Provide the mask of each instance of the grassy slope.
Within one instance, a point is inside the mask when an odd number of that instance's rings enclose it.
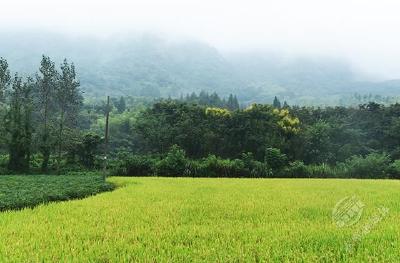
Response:
[[[400,256],[400,246],[399,241],[400,181],[351,180],[229,179],[153,178],[110,178],[113,183],[125,186],[116,190],[85,199],[67,202],[55,203],[21,211],[5,212],[0,214],[0,261],[66,261],[70,262],[177,261],[207,261],[212,262],[269,260],[278,262],[285,261],[307,262],[314,261],[381,261],[395,262]],[[362,220],[354,227],[339,230],[331,221],[331,211],[338,200],[355,193],[366,205]],[[389,216],[380,223],[362,240],[356,253],[350,255],[345,252],[345,242],[350,239],[355,230],[367,222],[368,217],[372,216],[380,204],[390,208]]]

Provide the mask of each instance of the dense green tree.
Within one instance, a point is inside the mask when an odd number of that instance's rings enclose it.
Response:
[[[14,171],[25,171],[29,170],[29,166],[31,151],[32,127],[31,117],[32,111],[32,80],[28,79],[27,83],[22,83],[22,79],[16,74],[13,81],[10,96],[10,105],[6,120],[6,123],[8,134],[9,161],[8,168]]]
[[[56,142],[57,146],[57,162],[58,170],[60,167],[62,151],[67,144],[71,143],[70,135],[74,133],[74,129],[76,128],[78,115],[82,104],[83,99],[79,87],[80,85],[77,79],[74,64],[69,64],[65,59],[61,66],[61,73],[54,91],[56,100],[56,108],[58,112],[57,120],[58,124],[57,131],[57,138]]]
[[[91,132],[83,134],[79,139],[75,141],[75,144],[69,146],[68,157],[68,163],[75,163],[77,158],[78,163],[85,167],[90,169],[94,168],[95,164],[96,157],[99,153],[101,143],[103,141],[100,136]]]
[[[10,71],[8,67],[8,64],[6,60],[0,57],[0,120],[4,120],[6,112],[7,111],[5,102],[5,94],[7,90],[8,90],[11,83],[11,78]],[[0,151],[2,151],[5,135],[5,128],[3,124],[1,127],[0,125]]]
[[[223,99],[216,93],[215,92],[210,95],[210,94],[204,91],[201,91],[198,96],[193,92],[190,96],[188,93],[184,99],[182,95],[180,99],[176,101],[184,102],[201,105],[204,106],[214,107],[225,108],[231,110],[236,110],[240,108],[239,103],[237,97],[231,94],[229,96],[227,100],[225,98]]]
[[[54,146],[54,134],[55,124],[54,119],[56,115],[56,110],[54,97],[58,82],[59,75],[58,74],[53,61],[47,56],[43,56],[42,59],[39,71],[40,73],[36,75],[37,87],[36,91],[39,120],[39,148],[43,157],[42,166],[42,171],[46,172],[48,168],[51,151]]]
[[[265,161],[268,166],[274,170],[280,170],[284,168],[288,163],[288,160],[286,155],[282,153],[281,153],[280,149],[267,147],[265,153]]]
[[[0,57],[0,103],[5,101],[4,100],[5,96],[5,92],[9,86],[11,81],[11,77],[7,62],[4,58]]]
[[[288,138],[288,134],[294,134],[298,120],[292,119],[288,112],[277,110],[267,105],[253,105],[247,109],[232,112],[226,109],[186,104],[173,101],[163,101],[140,113],[134,126],[134,130],[139,136],[143,150],[163,153],[175,143],[183,148],[190,157],[199,157],[214,154],[225,157],[238,157],[243,152],[252,152],[258,160],[263,160],[266,146],[281,147]]]

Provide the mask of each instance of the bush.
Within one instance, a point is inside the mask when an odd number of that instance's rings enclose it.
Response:
[[[133,156],[125,155],[120,155],[118,159],[119,161],[113,166],[115,166],[112,170],[111,175],[133,176],[151,176],[155,174],[155,170],[157,159],[149,155],[131,155]]]
[[[267,148],[265,154],[265,161],[268,166],[272,169],[278,171],[283,169],[288,164],[287,157],[285,154],[281,153],[280,149],[274,148]]]
[[[205,167],[201,161],[197,160],[188,160],[188,161],[185,168],[184,175],[184,176],[191,177],[209,177],[211,176],[207,175],[207,171],[206,171]]]
[[[269,167],[267,163],[260,162],[254,159],[253,155],[250,151],[249,153],[243,153],[241,157],[241,160],[243,160],[247,175],[246,177],[260,178],[271,177],[273,176],[273,172],[271,168]]]
[[[164,176],[184,176],[188,161],[185,151],[178,146],[177,145],[173,145],[170,150],[167,154],[166,157],[159,161],[156,165],[156,171],[157,175]]]
[[[235,160],[227,159],[221,159],[217,157],[214,155],[210,155],[205,159],[203,160],[204,170],[208,173],[214,177],[245,177],[246,175],[245,166],[243,161],[239,159],[233,159]]]
[[[396,160],[388,167],[387,172],[388,176],[393,179],[400,179],[400,160]]]
[[[8,165],[8,161],[9,159],[7,154],[1,154],[0,157],[0,167],[6,168]]]
[[[310,177],[310,175],[308,172],[307,166],[302,162],[300,161],[296,161],[289,163],[288,167],[285,168],[283,174],[284,177],[293,178],[300,177],[298,178],[303,178]]]
[[[354,156],[347,160],[343,163],[338,166],[342,168],[345,177],[358,178],[383,178],[387,177],[386,171],[391,161],[389,155],[383,153],[383,154],[374,153],[366,156],[367,157],[358,156]]]
[[[269,166],[267,162],[260,162],[255,160],[252,153],[243,153],[240,159],[223,159],[214,155],[210,155],[206,158],[195,160],[191,160],[186,157],[185,151],[175,145],[170,150],[166,156],[161,160],[149,155],[137,155],[129,156],[129,154],[121,155],[114,164],[113,175],[134,176],[147,176],[151,175],[166,176],[210,177],[235,177],[258,178],[283,177],[286,178],[383,178],[387,177],[400,179],[400,160],[390,164],[390,158],[384,154],[371,154],[365,157],[354,156],[343,163],[333,166],[326,164],[320,164],[306,165],[300,161],[291,162],[282,167],[283,162],[275,166],[274,170]],[[272,156],[281,156],[280,161],[286,160],[286,156],[282,157],[282,154],[274,150]]]
[[[219,158],[214,155],[209,155],[208,157],[198,160],[192,160],[187,162],[187,164],[184,175],[186,176],[199,177],[247,177],[250,173],[245,167],[245,165],[243,161],[239,159],[229,160],[231,159],[223,159]]]
[[[342,177],[342,173],[341,169],[337,167],[333,167],[327,164],[323,163],[323,164],[314,165],[310,165],[306,166],[306,171],[307,177],[312,178],[335,178]]]

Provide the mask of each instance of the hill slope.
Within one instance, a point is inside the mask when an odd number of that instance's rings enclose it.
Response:
[[[34,33],[4,33],[0,35],[0,56],[8,59],[12,69],[29,74],[37,70],[42,54],[50,55],[58,64],[66,57],[75,63],[79,72],[82,86],[87,96],[94,97],[102,96],[106,94],[154,97],[178,96],[195,91],[205,90],[211,92],[215,91],[224,96],[235,92],[243,103],[258,102],[271,102],[275,95],[292,103],[305,104],[335,104],[342,96],[349,96],[355,92],[363,94],[369,93],[394,96],[400,95],[400,81],[375,82],[359,81],[358,74],[353,72],[346,62],[324,58],[299,57],[287,59],[276,55],[254,54],[240,54],[222,55],[214,48],[196,41],[181,41],[172,42],[160,37],[146,35],[108,38],[72,37],[54,34]]]

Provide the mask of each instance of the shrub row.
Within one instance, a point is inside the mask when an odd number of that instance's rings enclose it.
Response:
[[[193,177],[235,177],[258,178],[270,178],[275,177],[292,178],[387,178],[400,179],[400,159],[392,162],[387,154],[380,154],[376,153],[365,156],[354,156],[342,163],[332,166],[325,164],[319,164],[307,165],[300,161],[289,162],[284,154],[277,149],[270,148],[266,149],[266,157],[263,163],[254,159],[252,153],[243,153],[240,159],[223,159],[214,155],[210,155],[205,158],[193,160],[187,158],[184,150],[175,145],[170,150],[165,156],[137,155],[128,155],[118,158],[111,173],[118,176],[169,176],[176,177],[180,176]]]

